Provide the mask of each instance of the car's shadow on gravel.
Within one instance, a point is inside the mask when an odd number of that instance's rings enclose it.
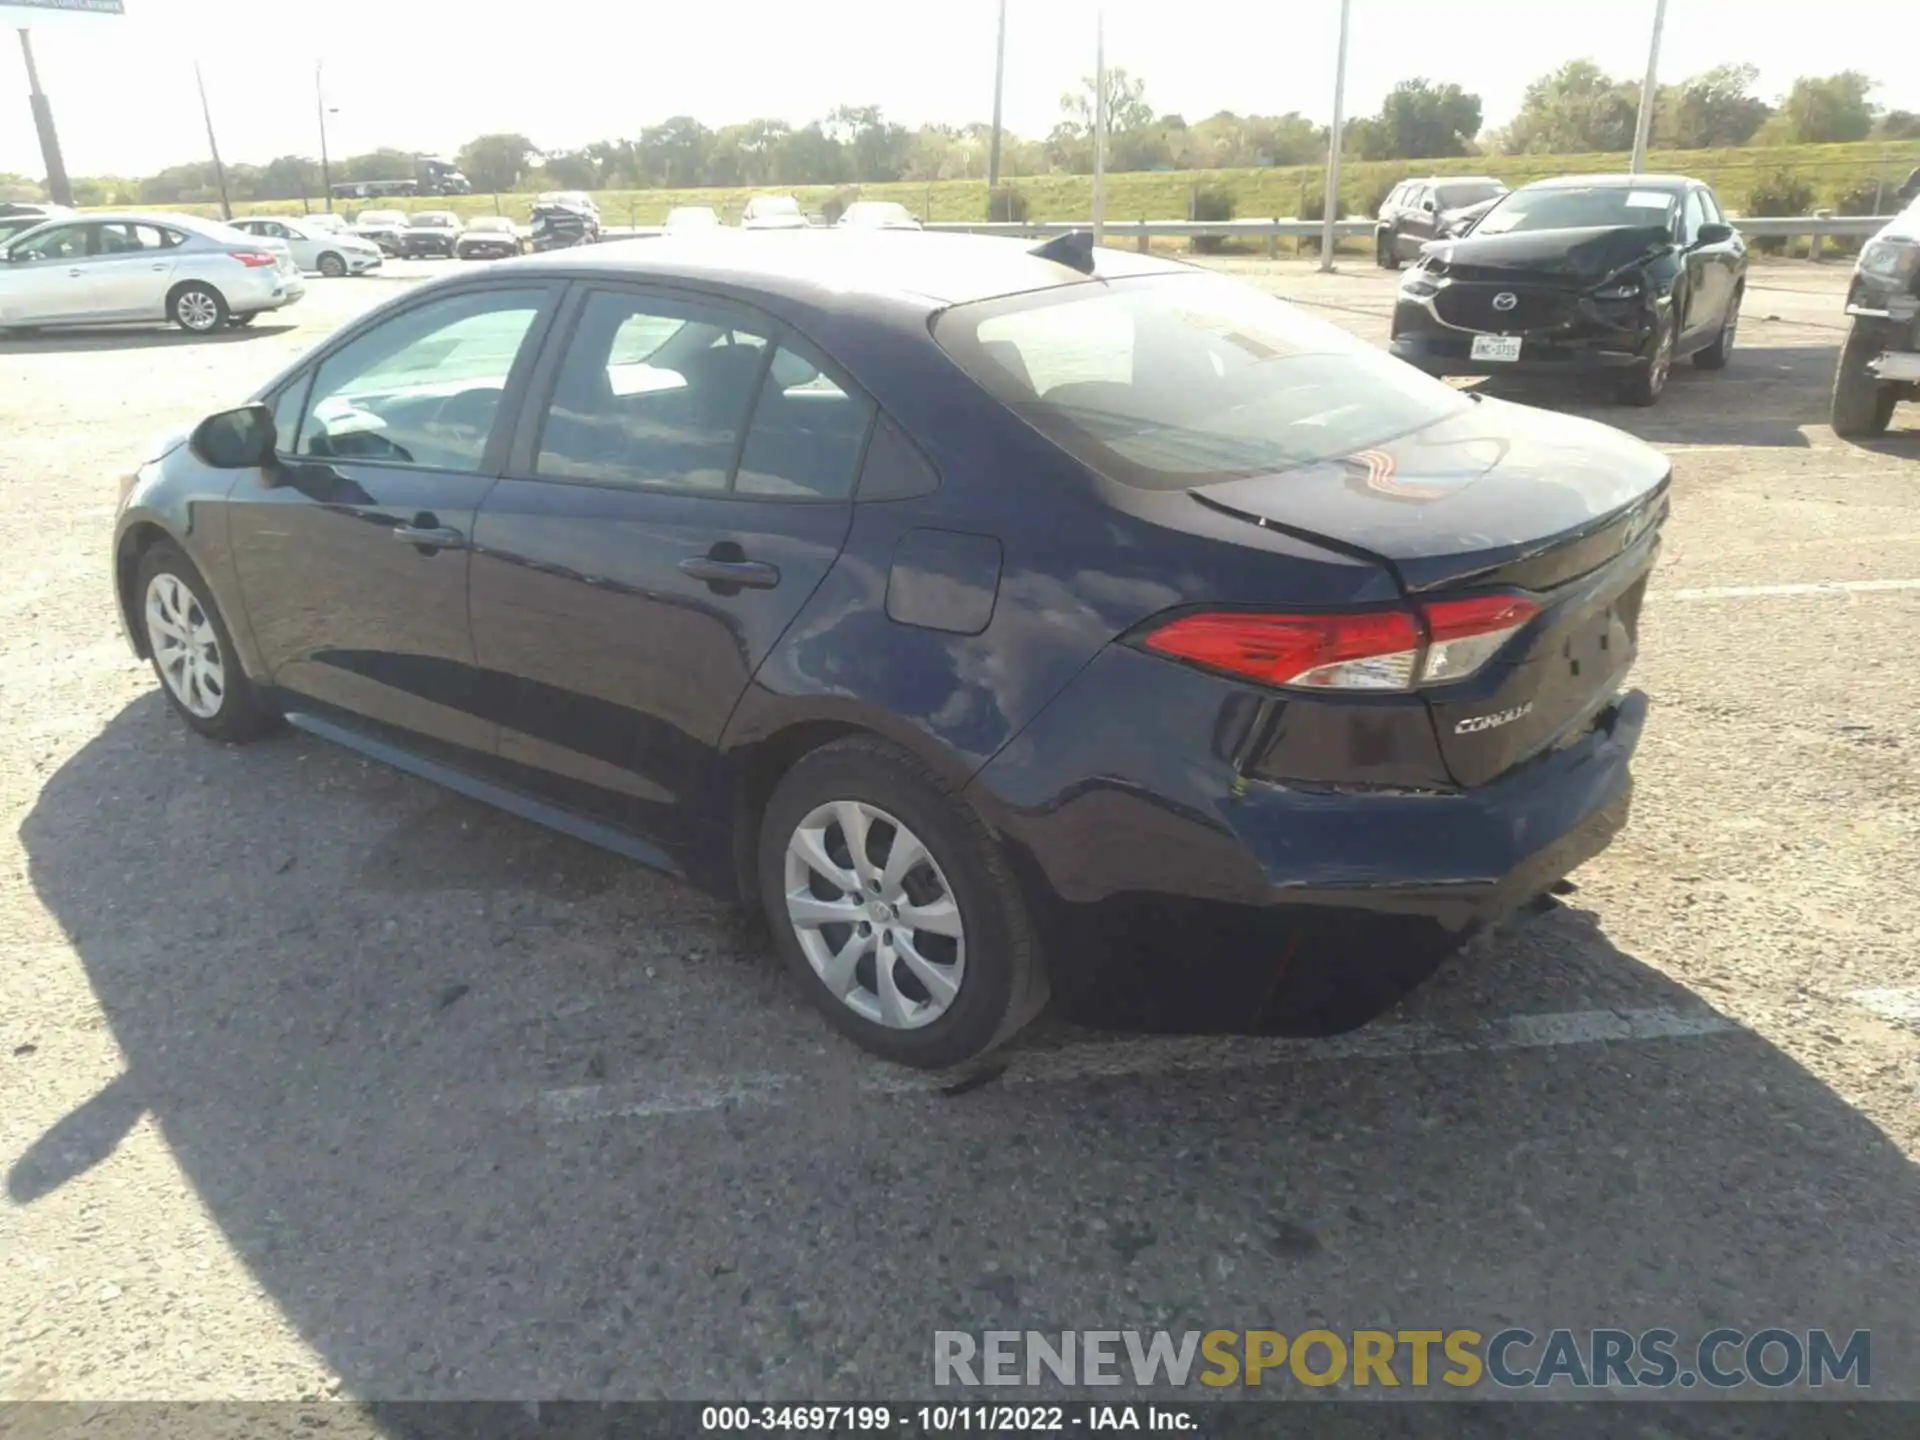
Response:
[[[1591,920],[1569,911],[1461,958],[1384,1021],[1452,1040],[1370,1052],[1296,1049],[1245,1068],[1191,1064],[1101,1078],[1098,1063],[1052,1083],[982,1083],[950,1096],[862,1091],[862,1067],[775,972],[686,889],[295,735],[236,750],[191,737],[150,693],[118,715],[45,782],[19,829],[34,894],[64,929],[125,1059],[124,1072],[2,1164],[13,1205],[51,1204],[66,1187],[112,1181],[113,1151],[146,1114],[231,1247],[349,1395],[371,1398],[930,1398],[933,1329],[1499,1327],[1670,1327],[1692,1340],[1714,1326],[1872,1328],[1875,1395],[1911,1395],[1920,1174],[1870,1122],[1787,1055],[1613,945]],[[554,1082],[642,1098],[691,1074],[741,1082],[713,1105],[617,1108],[601,1119],[561,1123],[542,1104]],[[1690,1038],[1580,1044],[1564,1016],[1657,1013],[1700,1022]],[[1181,961],[1181,984],[1198,988],[1226,947],[1216,936]],[[576,1074],[553,1038],[570,1027],[600,1047]],[[1489,1042],[1482,1019],[1552,1019]],[[1539,1433],[1504,1415],[1484,1418],[1483,1435]],[[1662,1415],[1663,1433],[1694,1434],[1700,1415]],[[1056,1021],[1029,1048],[1058,1044]]]
[[[1664,394],[1654,406],[1642,408],[1617,402],[1610,387],[1594,381],[1573,381],[1535,376],[1497,377],[1478,387],[1485,393],[1521,403],[1583,415],[1631,433],[1652,444],[1683,444],[1806,449],[1811,445],[1805,429],[1828,425],[1830,388],[1838,356],[1837,344],[1816,343],[1800,345],[1737,345],[1725,370],[1704,372],[1685,360],[1675,366]]]
[[[0,355],[83,353],[144,349],[160,349],[188,346],[232,344],[283,336],[297,328],[294,324],[257,322],[247,327],[228,327],[207,335],[193,335],[175,328],[150,327],[49,329],[27,333],[0,331]]]

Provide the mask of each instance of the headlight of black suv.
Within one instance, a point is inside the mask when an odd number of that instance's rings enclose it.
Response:
[[[1863,273],[1894,279],[1902,279],[1913,276],[1920,268],[1920,241],[1897,239],[1874,239],[1863,248],[1857,261]]]

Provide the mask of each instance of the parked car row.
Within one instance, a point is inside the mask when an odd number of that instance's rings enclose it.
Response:
[[[187,332],[206,335],[228,326],[246,326],[262,314],[296,303],[306,291],[290,242],[183,214],[92,213],[61,215],[22,230],[0,244],[0,330],[19,331],[73,325],[170,321]]]

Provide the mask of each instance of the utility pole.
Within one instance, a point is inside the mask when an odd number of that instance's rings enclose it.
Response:
[[[1104,243],[1105,201],[1105,176],[1109,118],[1108,114],[1107,77],[1104,46],[1104,7],[1096,16],[1096,92],[1094,124],[1094,167],[1092,203],[1093,243],[1098,246]]]
[[[50,199],[58,205],[73,206],[72,187],[65,168],[48,98],[42,91],[31,44],[30,31],[23,26],[18,33],[30,87],[30,104],[41,149]]]
[[[1340,0],[1339,35],[1322,230],[1320,272],[1333,271],[1340,206],[1340,172],[1344,107],[1344,90],[1347,62],[1351,0]]]
[[[1000,0],[988,180],[990,192],[999,184],[1002,142],[1002,122],[1007,18],[1007,0]]]
[[[333,201],[330,176],[326,119],[327,111],[323,87],[323,62],[316,62],[316,96],[319,125],[320,154],[323,176],[323,192],[327,214],[333,212]]]
[[[227,189],[225,173],[219,154],[202,74],[199,63],[195,62],[195,73],[205,121],[211,156],[215,171],[223,218],[227,220],[232,220],[232,212]]]
[[[1643,82],[1629,172],[1636,174],[1643,172],[1657,97],[1658,62],[1667,4],[1667,0],[1655,0],[1655,10],[1647,66]]]

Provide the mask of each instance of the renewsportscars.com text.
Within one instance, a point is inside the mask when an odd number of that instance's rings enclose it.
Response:
[[[1749,1332],[1722,1327],[1687,1343],[1674,1330],[1555,1329],[1542,1335],[1517,1327],[1486,1334],[1472,1329],[1304,1331],[1290,1335],[1274,1330],[1155,1331],[937,1331],[934,1337],[934,1379],[936,1386],[1076,1386],[1255,1387],[1267,1384],[1385,1388],[1434,1386],[1596,1390],[1846,1386],[1863,1390],[1871,1385],[1871,1332],[1797,1331],[1774,1327]]]

